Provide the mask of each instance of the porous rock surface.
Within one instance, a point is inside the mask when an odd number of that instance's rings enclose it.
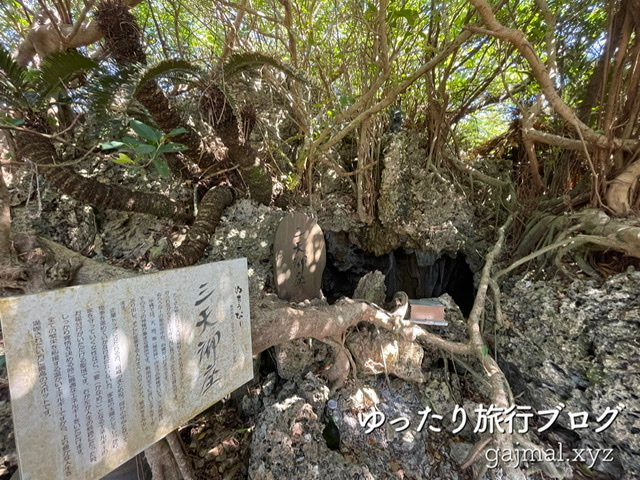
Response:
[[[288,478],[321,479],[436,478],[456,480],[468,477],[459,473],[459,467],[448,450],[445,433],[433,433],[427,427],[419,431],[420,414],[427,402],[442,409],[453,400],[446,381],[438,375],[432,379],[427,389],[421,389],[398,378],[388,383],[382,378],[373,378],[370,382],[359,379],[350,382],[333,397],[338,403],[336,422],[340,431],[341,442],[340,451],[329,450],[322,435],[325,420],[324,409],[329,393],[329,386],[319,376],[309,373],[288,381],[278,390],[264,389],[260,397],[245,397],[242,407],[246,415],[257,413],[250,451],[251,455],[247,477],[254,480]],[[360,423],[359,416],[373,410],[382,413],[387,420],[384,424],[370,432]],[[409,427],[401,431],[397,419],[405,417],[410,420]]]
[[[527,275],[511,282],[503,291],[504,322],[509,326],[499,337],[495,346],[501,366],[507,375],[519,405],[530,405],[535,411],[556,409],[560,404],[564,407],[553,427],[539,437],[554,445],[561,441],[566,449],[602,449],[613,449],[611,461],[598,461],[594,469],[617,478],[635,478],[640,470],[640,344],[640,272],[630,270],[611,277],[601,284],[592,280],[576,280],[569,284],[560,280],[534,281]],[[588,412],[588,428],[571,428],[569,412]],[[599,421],[607,408],[621,411],[611,425],[602,432],[594,431],[608,421],[609,415]],[[548,422],[547,417],[539,420],[538,428]],[[580,467],[573,463],[574,470]]]
[[[236,202],[225,210],[220,223],[210,241],[210,247],[205,254],[207,259],[203,262],[219,261],[243,257],[247,257],[250,295],[258,298],[263,290],[273,288],[273,244],[277,227],[285,212],[259,204],[248,199],[244,199]]]
[[[379,217],[384,227],[398,234],[406,245],[419,249],[438,253],[464,250],[475,236],[475,223],[472,204],[466,196],[455,184],[433,169],[424,168],[428,153],[420,144],[420,137],[402,132],[394,135],[385,153],[380,195],[378,203]]]

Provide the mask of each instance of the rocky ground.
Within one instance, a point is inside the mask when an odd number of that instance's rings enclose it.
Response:
[[[200,479],[267,479],[293,475],[297,478],[432,478],[461,479],[473,477],[472,469],[460,472],[459,466],[480,436],[473,432],[474,410],[488,398],[481,378],[481,367],[434,351],[424,353],[416,371],[389,368],[387,374],[351,376],[342,388],[331,393],[331,385],[322,375],[332,361],[332,350],[316,340],[300,341],[265,352],[255,368],[255,380],[180,428],[180,435]],[[640,276],[632,270],[601,283],[590,280],[535,281],[527,276],[510,279],[505,286],[502,299],[506,326],[491,340],[520,402],[540,410],[563,402],[573,409],[596,413],[606,406],[623,403],[627,406],[612,428],[603,434],[568,432],[566,421],[560,430],[532,439],[544,446],[565,442],[567,448],[615,448],[615,462],[602,462],[585,475],[581,465],[560,465],[567,478],[579,478],[578,471],[587,478],[627,478],[638,469],[637,420],[637,346],[640,300]],[[273,287],[269,245],[259,241],[274,230],[283,213],[245,200],[228,209],[204,261],[213,261],[235,255],[249,257],[251,294],[259,297]],[[0,449],[3,464],[0,478],[7,479],[15,468],[16,457],[13,442],[6,374],[3,370],[0,386]],[[418,426],[425,406],[449,419],[456,405],[462,406],[469,416],[469,426],[453,435],[454,425],[445,421],[439,433]],[[147,234],[166,227],[148,224],[131,227],[119,245],[145,245],[139,257],[121,257],[121,262],[146,262],[155,245]],[[337,424],[341,433],[340,451],[329,450],[322,434],[326,421],[325,406],[329,397],[338,401]],[[459,339],[464,338],[464,321],[452,301],[444,296],[450,328],[444,335]],[[382,342],[384,335],[363,327],[350,332],[347,345],[361,341]],[[387,423],[368,433],[359,416],[374,410],[385,415]],[[405,417],[411,420],[407,429],[399,432],[389,421]]]
[[[416,349],[383,332],[362,325],[345,334],[345,343],[353,351],[357,365],[368,365],[336,391],[324,375],[333,361],[333,350],[319,340],[301,340],[266,351],[255,364],[256,379],[178,429],[199,479],[345,478],[468,479],[480,474],[478,465],[463,471],[459,466],[482,436],[474,430],[477,408],[488,400],[482,365],[432,349]],[[561,462],[556,466],[565,478],[632,478],[640,469],[638,437],[638,345],[640,318],[640,277],[633,269],[605,280],[540,280],[526,274],[511,278],[503,286],[503,316],[501,325],[491,325],[491,313],[487,314],[486,337],[511,383],[518,403],[542,410],[562,403],[569,409],[597,416],[606,406],[626,405],[615,424],[603,434],[572,430],[564,418],[547,435],[528,435],[528,440],[544,447],[613,449],[614,461],[587,466],[584,462]],[[25,194],[29,180],[26,173],[19,188],[12,189],[15,231],[36,231],[88,256],[127,268],[145,272],[153,268],[153,261],[184,237],[184,229],[166,220],[94,209],[55,195],[43,183],[36,193]],[[420,188],[404,191],[401,198],[382,206],[381,216],[391,234],[377,237],[386,248],[395,248],[399,242],[438,252],[452,248],[465,250],[475,272],[481,265],[485,244],[463,192],[452,187],[438,192],[439,203],[416,192],[425,192],[428,178],[416,173],[408,178]],[[227,209],[202,262],[241,257],[248,258],[250,293],[253,299],[267,298],[273,291],[272,238],[285,211],[243,200]],[[341,189],[327,190],[327,197],[295,208],[316,215],[324,230],[345,231],[363,243],[373,243],[356,220],[353,202]],[[17,467],[6,372],[0,364],[0,480],[7,480]],[[442,299],[450,326],[440,333],[456,341],[466,339],[464,318],[446,294]],[[327,420],[325,408],[329,398],[338,401],[336,423],[342,436],[339,450],[330,449],[322,434]],[[372,366],[366,359],[390,345],[395,349],[397,361]],[[384,188],[391,189],[404,180],[392,171],[405,160],[390,157]],[[439,429],[420,424],[426,407],[444,418]],[[450,421],[456,408],[463,409],[469,419],[465,428],[454,433],[457,425]],[[372,412],[388,421],[369,432],[366,418]],[[529,478],[543,478],[533,463]],[[407,208],[408,224],[402,224],[400,208]],[[163,189],[166,185],[149,183],[148,188]],[[112,168],[98,174],[114,176]],[[485,478],[498,472],[490,470]]]

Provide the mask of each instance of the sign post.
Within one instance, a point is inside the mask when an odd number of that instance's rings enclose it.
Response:
[[[293,302],[300,302],[307,299],[322,298],[322,277],[326,262],[326,250],[323,232],[316,222],[301,212],[294,212],[286,215],[281,221],[276,232],[274,244],[274,274],[277,294],[281,298]]]
[[[100,478],[252,378],[252,358],[246,258],[150,274],[106,283],[73,287],[28,296],[0,299],[0,315],[5,346],[16,440],[22,480],[53,478],[87,480]]]

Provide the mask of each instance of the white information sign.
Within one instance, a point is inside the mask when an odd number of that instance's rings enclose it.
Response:
[[[63,479],[99,479],[252,378],[252,358],[246,258],[140,276],[106,283],[74,287],[15,298],[0,299],[0,317],[5,345],[16,440],[22,480]]]

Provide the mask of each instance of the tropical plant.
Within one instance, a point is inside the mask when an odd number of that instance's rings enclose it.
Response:
[[[163,154],[183,151],[188,147],[168,140],[187,131],[181,127],[172,130],[166,134],[138,120],[130,120],[129,125],[139,138],[125,136],[119,141],[113,141],[102,143],[99,147],[104,150],[118,149],[118,157],[111,159],[115,162],[130,167],[135,174],[140,168],[144,168],[150,164],[154,165],[161,177],[168,177],[171,172]]]
[[[27,69],[16,62],[4,47],[0,44],[0,100],[8,107],[24,111],[42,111],[56,101],[58,95],[66,91],[69,81],[82,72],[99,68],[97,62],[75,51],[59,52],[53,53],[45,59],[37,69]]]

